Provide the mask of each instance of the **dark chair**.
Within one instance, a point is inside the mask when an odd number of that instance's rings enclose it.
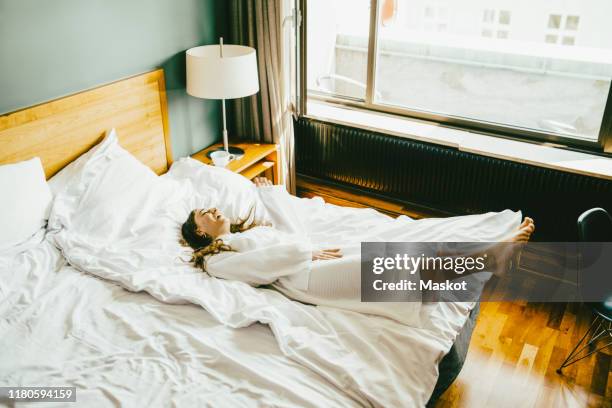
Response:
[[[608,284],[610,276],[593,284],[594,280],[601,278],[596,276],[581,276],[581,290],[585,286],[598,290],[597,298],[603,301],[586,303],[593,311],[595,318],[587,331],[557,370],[558,374],[564,368],[612,345],[612,288]],[[588,243],[599,242],[612,242],[612,218],[607,211],[601,208],[594,208],[583,213],[578,219],[578,234],[580,242]],[[601,247],[592,244],[584,245],[580,259],[584,262],[585,253],[591,251],[590,256],[594,259],[601,254]],[[594,346],[606,339],[605,344],[597,348]],[[580,355],[586,349],[590,350],[587,354]],[[585,284],[585,280],[592,281]],[[612,274],[612,271],[602,271],[607,272]],[[580,272],[585,271],[582,267]]]

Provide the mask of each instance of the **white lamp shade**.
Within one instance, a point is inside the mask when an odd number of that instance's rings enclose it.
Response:
[[[186,51],[187,93],[193,96],[208,99],[231,99],[244,97],[252,95],[259,91],[259,85],[256,54],[256,50],[250,47],[235,45],[223,45],[223,57],[221,57],[220,45],[210,45],[192,48]]]

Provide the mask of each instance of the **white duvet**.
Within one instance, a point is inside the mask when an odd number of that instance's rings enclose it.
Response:
[[[159,302],[146,293],[131,293],[116,285],[69,267],[57,249],[50,242],[43,242],[16,256],[0,253],[0,386],[77,386],[77,402],[49,406],[86,407],[169,407],[291,406],[316,407],[350,406],[355,402],[336,387],[308,369],[282,355],[267,326],[256,324],[240,329],[232,329],[220,323],[200,307],[193,305],[173,305]],[[23,403],[16,406],[40,407],[41,403]],[[1,398],[0,406],[14,406]]]
[[[254,204],[259,214],[283,212],[283,208],[266,208],[252,193],[250,185],[233,186],[224,170],[207,168],[189,159],[179,161],[166,176],[158,177],[110,142],[106,142],[92,159],[82,165],[78,177],[56,198],[49,223],[49,239],[60,248],[70,264],[81,271],[116,283],[133,292],[145,291],[163,303],[199,305],[226,327],[251,329],[257,321],[269,326],[282,353],[308,374],[303,387],[292,387],[291,405],[330,405],[330,399],[342,406],[353,404],[367,406],[425,406],[438,378],[438,363],[450,347],[466,320],[472,305],[463,303],[432,304],[421,307],[418,327],[403,325],[389,319],[330,308],[308,306],[289,300],[272,289],[253,288],[243,283],[212,278],[188,265],[189,251],[178,244],[178,227],[190,210],[197,207],[220,206],[231,216],[243,214]],[[314,244],[322,247],[349,244],[364,240],[453,241],[497,240],[519,224],[520,214],[508,211],[475,216],[415,221],[403,216],[395,220],[372,210],[342,208],[326,204],[321,199],[296,199],[292,211],[298,211],[302,227]],[[252,378],[272,377],[286,369],[272,367],[254,372],[214,370],[214,374],[236,384],[254,384],[249,390],[280,398],[286,396],[285,375],[280,375],[277,383],[252,382]],[[268,351],[257,351],[264,334],[250,338],[240,359],[263,357]],[[190,386],[175,376],[170,391],[160,390],[160,397],[181,400],[181,392]],[[176,308],[176,316],[162,319],[167,331],[171,331],[183,309],[189,317],[197,314],[193,306],[171,306]],[[133,323],[122,330],[138,332],[143,342],[166,341]],[[175,358],[183,352],[179,343],[171,359],[174,369],[184,373],[191,368]],[[320,390],[308,382],[314,375],[324,386]],[[148,321],[156,310],[143,310],[142,321]],[[214,342],[231,341],[232,334],[225,334]],[[117,316],[107,316],[103,320],[110,325]],[[108,354],[122,349],[109,345]],[[125,392],[138,392],[129,383]],[[212,321],[200,316],[204,324],[212,325]],[[268,404],[263,396],[257,395],[264,406]],[[84,301],[77,308],[89,306]],[[110,374],[106,380],[115,381]]]

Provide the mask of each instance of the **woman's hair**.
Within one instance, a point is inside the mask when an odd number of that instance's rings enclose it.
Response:
[[[209,257],[224,251],[232,251],[233,249],[228,245],[224,243],[222,239],[214,238],[206,233],[200,235],[197,231],[198,227],[195,221],[195,210],[193,210],[181,227],[181,231],[183,239],[181,244],[191,247],[194,251],[191,260],[196,267],[206,271],[206,263]],[[230,233],[242,232],[258,225],[253,219],[250,223],[247,223],[254,213],[254,208],[251,208],[248,215],[244,219],[240,219],[230,225]]]

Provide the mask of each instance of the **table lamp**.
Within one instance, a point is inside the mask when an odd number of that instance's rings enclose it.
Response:
[[[223,124],[223,147],[216,150],[223,150],[238,158],[244,155],[244,149],[228,145],[228,134],[226,124],[226,115],[225,100],[239,98],[253,95],[259,91],[259,84],[256,54],[256,50],[250,47],[235,45],[223,45],[223,38],[220,38],[220,44],[195,47],[186,51],[186,61],[187,93],[198,98],[222,100]],[[208,153],[209,157],[216,149]]]

